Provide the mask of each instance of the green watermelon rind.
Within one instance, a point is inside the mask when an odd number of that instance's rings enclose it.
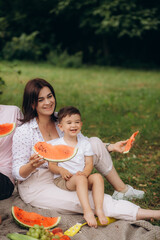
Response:
[[[14,130],[16,126],[16,123],[14,122],[9,124],[13,124],[13,127],[10,132],[6,133],[7,134],[0,135],[0,139],[1,138],[5,137],[11,134]],[[5,123],[4,122],[4,124],[5,124]]]
[[[28,229],[33,226],[26,224],[25,224],[21,222],[20,222],[19,218],[18,220],[14,213],[14,207],[16,206],[12,206],[12,212],[11,210],[12,216],[17,225],[21,227],[21,228]],[[53,225],[46,227],[43,228],[46,229],[51,229],[58,225],[61,219],[61,216],[55,218],[57,218],[57,220]]]
[[[71,160],[77,153],[78,152],[78,148],[76,148],[75,147],[74,152],[71,157],[64,159],[52,159],[46,158],[38,153],[33,146],[33,151],[39,156],[43,158],[48,161],[53,162],[63,162]]]
[[[123,154],[127,154],[130,150],[123,152]]]

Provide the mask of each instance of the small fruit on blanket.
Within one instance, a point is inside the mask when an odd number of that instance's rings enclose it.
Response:
[[[28,230],[26,234],[27,234],[27,236],[35,237],[34,238],[42,240],[51,240],[53,237],[53,233],[46,229],[45,229],[43,225],[41,226],[40,226],[36,224],[34,226],[29,228],[29,232]]]
[[[33,227],[30,227],[26,234],[27,234],[28,237],[33,237],[40,240],[70,240],[70,238],[65,238],[68,237],[64,235],[62,230],[61,228],[57,228],[61,232],[58,232],[54,235],[51,230],[45,229],[43,225],[41,226],[35,224]]]
[[[52,232],[54,234],[58,233],[59,232],[63,233],[63,230],[61,228],[57,227],[53,229]]]
[[[64,235],[62,232],[58,232],[53,235],[61,237]]]
[[[72,158],[76,155],[78,149],[70,146],[64,145],[54,145],[54,146],[46,142],[37,142],[34,146],[33,148],[34,152],[38,154],[40,156],[49,161],[54,162],[61,162],[70,160]]]
[[[66,235],[62,235],[64,236],[60,237],[60,240],[70,240],[70,237]]]
[[[4,124],[0,124],[0,138],[3,137],[4,137],[12,133],[14,130],[16,126],[16,124],[14,123],[6,123]]]
[[[41,226],[42,224],[45,229],[49,229],[54,227],[57,226],[61,219],[61,217],[45,217],[41,215],[34,212],[30,212],[24,211],[24,210],[17,207],[18,206],[13,206],[12,209],[12,215],[17,224],[24,228],[28,228],[34,226],[36,224],[40,226]]]

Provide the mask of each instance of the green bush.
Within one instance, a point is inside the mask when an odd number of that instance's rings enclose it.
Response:
[[[24,32],[20,37],[13,37],[11,41],[6,43],[6,44],[3,49],[2,52],[4,59],[9,60],[17,59],[22,60],[22,59],[29,60],[38,60],[40,57],[42,53],[41,49],[40,48],[36,43],[36,41],[35,39],[38,33],[37,31],[36,31],[27,36]]]
[[[3,81],[2,77],[0,77],[0,94],[2,94],[1,87],[1,86],[5,84],[4,79]]]
[[[49,55],[48,53],[47,58],[48,62],[56,66],[65,67],[69,67],[78,68],[82,66],[82,52],[79,52],[73,55],[70,55],[66,52],[68,51],[60,52],[58,49],[54,51],[53,50],[49,52]]]

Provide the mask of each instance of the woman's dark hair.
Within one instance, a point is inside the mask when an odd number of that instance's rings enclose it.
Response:
[[[80,111],[76,108],[72,106],[68,106],[61,108],[58,113],[58,118],[59,124],[62,120],[62,119],[66,117],[67,116],[69,116],[77,114],[81,117],[81,115]]]
[[[29,122],[32,119],[36,117],[38,117],[36,109],[36,107],[38,103],[38,97],[40,92],[43,87],[48,87],[51,91],[55,99],[55,107],[56,109],[56,99],[54,90],[52,86],[45,80],[40,78],[36,78],[29,81],[28,82],[25,87],[24,91],[22,107],[22,110],[24,117],[21,121],[23,123]],[[54,111],[53,114],[51,116],[51,120],[56,121],[57,119],[58,118],[54,116]],[[55,111],[55,109],[53,110]]]

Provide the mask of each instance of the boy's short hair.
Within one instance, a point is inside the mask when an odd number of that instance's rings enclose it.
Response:
[[[64,107],[59,110],[58,114],[58,118],[59,124],[62,120],[62,119],[68,115],[69,116],[76,114],[80,115],[81,118],[81,114],[80,111],[76,108],[72,106],[66,106],[68,107]]]

